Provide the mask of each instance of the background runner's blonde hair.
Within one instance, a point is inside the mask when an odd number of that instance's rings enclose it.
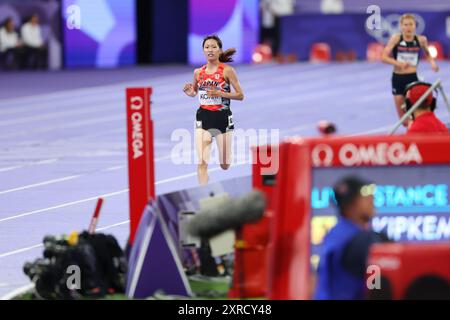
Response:
[[[414,15],[410,13],[405,13],[407,14],[403,14],[400,19],[400,24],[401,22],[402,24],[403,20],[408,19],[412,19],[415,23],[416,21],[415,17]]]

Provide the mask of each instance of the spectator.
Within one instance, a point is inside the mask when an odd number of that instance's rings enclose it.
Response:
[[[33,14],[29,20],[22,26],[21,31],[22,38],[25,45],[26,57],[25,61],[26,63],[26,67],[33,69],[47,69],[47,49],[43,40],[41,29],[39,25],[39,17],[37,14]]]
[[[0,30],[0,52],[2,64],[4,68],[8,70],[17,69],[20,65],[22,54],[22,44],[19,38],[18,34],[15,30],[14,22],[12,18],[10,17],[5,20],[2,28]]]
[[[338,181],[334,189],[336,202],[340,213],[338,223],[326,236],[322,245],[318,273],[318,280],[315,294],[315,298],[320,300],[341,299],[361,300],[366,298],[366,264],[370,246],[375,243],[389,241],[385,236],[369,230],[370,222],[375,213],[373,201],[373,195],[375,191],[375,185],[365,181],[355,176],[348,176]]]
[[[408,134],[433,133],[447,133],[449,132],[446,126],[435,116],[434,111],[436,105],[436,101],[431,92],[420,105],[412,114],[412,119],[413,121],[410,125],[407,131]],[[418,81],[412,83],[405,88],[405,97],[406,111],[408,111],[425,93],[431,86],[431,84]]]
[[[261,0],[260,4],[262,21],[261,22],[261,42],[265,43],[269,42],[271,46],[273,55],[277,56],[279,52],[280,38],[280,16],[290,15],[294,13],[295,0]]]

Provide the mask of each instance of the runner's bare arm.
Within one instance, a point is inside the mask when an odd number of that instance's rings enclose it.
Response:
[[[237,77],[236,72],[234,68],[230,66],[228,66],[228,67],[224,69],[224,76],[230,83],[234,90],[234,92],[226,93],[228,92],[222,92],[222,97],[234,100],[243,100],[244,98],[244,94],[239,81]]]
[[[197,95],[198,89],[198,85],[197,80],[199,72],[199,69],[195,69],[194,74],[193,82],[185,84],[183,90],[185,94],[191,97],[195,97]]]
[[[425,56],[427,60],[430,64],[432,68],[433,71],[438,72],[439,70],[439,68],[436,63],[434,58],[431,55],[428,48],[428,41],[426,37],[427,36],[419,36],[419,42],[421,47],[424,51],[425,52]]]

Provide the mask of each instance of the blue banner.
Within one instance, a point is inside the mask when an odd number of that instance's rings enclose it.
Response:
[[[374,42],[385,44],[392,35],[399,32],[399,19],[401,15],[397,13],[387,12],[381,12],[381,23],[379,29],[370,30],[366,25],[368,18],[370,18],[370,14],[345,14],[333,15],[311,14],[302,14],[283,17],[281,21],[281,53],[286,54],[296,54],[300,60],[307,60],[309,57],[310,49],[314,43],[323,42],[330,44],[333,59],[338,51],[345,52],[354,51],[358,60],[366,60],[366,52],[368,44]],[[448,57],[450,53],[450,12],[414,12],[417,20],[417,34],[422,34],[427,36],[429,42],[436,41],[440,42],[443,47],[445,57]]]

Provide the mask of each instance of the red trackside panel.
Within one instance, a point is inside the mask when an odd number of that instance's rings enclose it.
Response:
[[[280,167],[276,180],[273,208],[273,218],[269,256],[268,299],[310,299],[310,233],[312,168],[318,167],[403,166],[415,165],[450,164],[450,135],[442,135],[412,136],[400,135],[396,136],[328,137],[324,138],[294,139],[284,142],[279,146]]]
[[[253,161],[252,172],[252,186],[257,189],[265,193],[267,202],[266,209],[270,211],[272,210],[274,193],[276,182],[276,178],[279,168],[278,146],[274,145],[266,145],[252,148]]]
[[[253,188],[257,189],[265,193],[266,201],[266,207],[264,215],[260,222],[244,225],[237,234],[238,238],[235,253],[235,257],[233,279],[233,283],[228,295],[231,298],[251,298],[267,296],[268,262],[269,255],[268,255],[270,235],[270,227],[272,219],[274,193],[276,181],[275,177],[278,171],[279,166],[278,155],[278,147],[267,145],[252,148],[253,154],[253,165],[252,169],[253,175]]]
[[[424,277],[431,276],[440,278],[450,283],[450,243],[400,243],[376,244],[371,248],[368,260],[369,265],[379,266],[381,275],[388,280],[392,291],[392,298],[395,300],[400,299],[404,299],[408,289],[412,285],[414,281]]]
[[[127,116],[127,135],[128,157],[129,190],[130,212],[130,236],[129,241],[131,245],[143,211],[150,198],[154,198],[155,194],[154,185],[153,140],[153,128],[150,113],[150,96],[152,92],[152,88],[128,88],[126,92]]]
[[[313,166],[317,167],[338,166],[388,166],[450,163],[450,153],[448,149],[450,141],[450,135],[399,135],[397,136],[372,136],[350,137],[342,137],[317,139],[308,139]]]
[[[311,186],[310,159],[307,145],[302,142],[285,142],[279,146],[280,158],[280,169],[277,176],[275,196],[274,213],[271,233],[272,237],[272,243],[270,247],[269,260],[268,299],[309,299],[310,265],[310,192]]]

